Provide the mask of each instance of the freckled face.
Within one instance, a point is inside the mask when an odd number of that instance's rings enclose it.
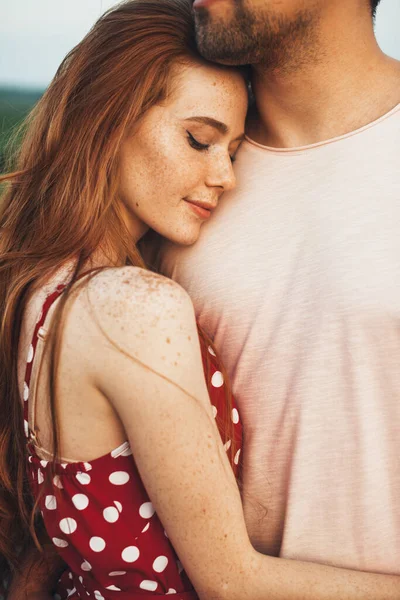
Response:
[[[155,106],[146,113],[135,132],[126,138],[122,144],[120,160],[120,199],[124,206],[129,226],[136,240],[150,228],[176,243],[190,245],[197,240],[202,225],[210,218],[224,191],[232,189],[236,183],[231,162],[242,140],[247,107],[247,90],[242,76],[235,71],[198,63],[187,67],[179,67],[178,75],[174,78],[174,87],[170,97],[160,105]]]

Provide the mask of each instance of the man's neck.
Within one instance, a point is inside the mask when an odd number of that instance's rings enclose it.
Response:
[[[330,139],[353,131],[379,118],[400,102],[400,63],[382,53],[377,44],[369,15],[362,14],[346,15],[338,13],[320,21],[318,33],[309,63],[296,66],[295,56],[292,65],[284,64],[282,69],[265,70],[261,64],[253,68],[253,87],[256,99],[256,109],[249,117],[248,135],[257,142],[268,146],[284,148],[304,146]]]

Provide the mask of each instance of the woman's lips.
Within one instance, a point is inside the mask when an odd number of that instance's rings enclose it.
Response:
[[[203,219],[207,219],[211,216],[211,212],[212,208],[209,209],[202,206],[189,200],[185,200],[190,207],[196,215]]]

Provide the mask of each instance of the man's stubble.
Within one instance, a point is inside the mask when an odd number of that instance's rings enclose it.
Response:
[[[246,5],[246,0],[232,0],[231,18],[227,21],[220,17],[214,15],[206,9],[195,11],[197,45],[202,55],[209,60],[228,65],[256,65],[267,71],[287,71],[296,70],[318,58],[317,48],[319,11],[317,3],[310,3],[310,7],[300,9],[290,16],[268,8],[251,8]]]

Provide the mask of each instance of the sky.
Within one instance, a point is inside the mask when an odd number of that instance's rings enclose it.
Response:
[[[86,33],[98,17],[107,9],[115,4],[115,0],[0,0],[0,85],[42,88],[48,85],[62,59],[67,53]],[[376,24],[376,35],[381,48],[388,54],[400,60],[400,0],[382,0],[378,12]]]

